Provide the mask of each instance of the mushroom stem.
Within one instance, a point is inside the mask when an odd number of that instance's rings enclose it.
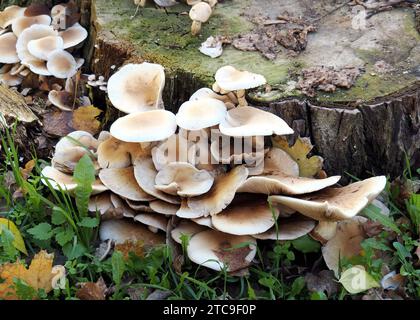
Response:
[[[158,232],[158,229],[157,228],[152,226],[148,226],[148,228],[151,232],[156,233]]]
[[[199,34],[200,34],[201,29],[201,25],[202,23],[198,21],[194,20],[191,26],[191,32],[193,36],[195,36]]]
[[[243,90],[238,90],[236,91],[236,95],[238,100],[239,106],[247,106],[248,104],[245,98],[245,90],[241,89]]]

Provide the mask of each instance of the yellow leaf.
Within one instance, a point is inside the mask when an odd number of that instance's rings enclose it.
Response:
[[[371,275],[367,273],[364,267],[360,265],[355,266],[350,268],[344,271],[341,276],[339,281],[348,292],[352,294],[357,294],[375,287],[380,287],[379,283],[376,281],[374,279]]]
[[[49,254],[45,251],[40,251],[33,258],[29,268],[26,268],[24,264],[20,261],[13,263],[8,263],[0,266],[0,277],[3,281],[0,285],[0,299],[10,300],[14,300],[18,299],[15,288],[14,279],[18,279],[25,282],[28,285],[37,291],[42,288],[47,293],[52,290],[52,279],[55,275],[52,271],[54,254]]]
[[[318,156],[313,156],[308,159],[308,155],[313,148],[309,138],[303,137],[298,137],[294,145],[290,146],[285,138],[281,136],[276,136],[272,138],[273,146],[279,148],[283,150],[287,153],[298,163],[299,167],[299,175],[302,177],[313,177],[317,175],[322,169],[323,161],[322,157]]]
[[[27,249],[26,249],[24,241],[19,230],[15,224],[11,221],[7,219],[4,218],[0,218],[0,234],[2,233],[2,228],[1,226],[3,226],[9,230],[13,235],[14,236],[13,245],[15,248],[26,255],[27,255]]]
[[[96,134],[100,131],[101,123],[96,118],[103,112],[92,105],[90,106],[86,106],[77,108],[73,113],[72,122],[72,127],[77,130],[81,130],[86,131],[92,134]]]

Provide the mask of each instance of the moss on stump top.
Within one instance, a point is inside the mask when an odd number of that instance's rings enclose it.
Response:
[[[328,0],[319,1],[303,0],[290,1],[286,0],[227,0],[217,5],[213,15],[207,23],[203,24],[202,33],[198,38],[190,35],[191,21],[188,16],[189,6],[181,4],[168,8],[167,12],[154,6],[153,1],[148,0],[146,7],[140,9],[136,17],[132,18],[136,8],[132,0],[93,0],[92,15],[99,35],[104,34],[117,40],[129,44],[138,58],[162,64],[170,75],[179,72],[191,74],[204,85],[211,85],[215,71],[223,65],[232,65],[239,69],[244,69],[262,74],[267,78],[268,83],[279,90],[271,93],[267,100],[273,100],[297,94],[295,90],[286,94],[283,89],[286,83],[303,68],[321,65],[338,67],[349,66],[361,67],[365,70],[351,89],[340,89],[332,93],[318,92],[316,99],[326,102],[355,101],[366,101],[396,93],[410,87],[418,81],[420,72],[420,35],[416,29],[414,10],[410,8],[399,8],[379,13],[367,20],[367,27],[363,30],[352,29],[352,19],[355,14],[355,8],[338,1]],[[256,27],[250,20],[250,15],[258,15],[273,19],[286,11],[292,16],[302,16],[309,22],[313,21],[317,28],[316,32],[309,33],[306,49],[296,56],[291,56],[287,50],[282,50],[272,62],[265,58],[258,52],[249,52],[239,51],[228,44],[221,57],[213,59],[200,53],[198,49],[201,43],[210,36],[222,35],[232,37],[252,31]],[[382,60],[393,69],[385,73],[378,72],[374,64]]]

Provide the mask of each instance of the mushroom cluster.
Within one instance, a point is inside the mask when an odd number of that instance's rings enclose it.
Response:
[[[8,86],[17,86],[21,84],[24,78],[32,73],[42,77],[51,76],[61,79],[71,78],[83,64],[85,60],[73,56],[74,51],[87,37],[88,33],[78,22],[80,15],[74,1],[64,4],[58,4],[50,10],[46,5],[35,4],[28,7],[10,6],[0,13],[0,61],[3,65],[0,69],[0,82]]]
[[[87,153],[91,157],[97,171],[97,179],[94,184],[89,210],[101,213],[100,239],[118,242],[149,239],[154,243],[163,243],[165,232],[177,243],[187,244],[187,254],[191,261],[214,270],[238,271],[250,265],[255,257],[258,240],[293,240],[309,234],[329,246],[328,241],[335,236],[337,222],[350,220],[379,195],[386,185],[386,177],[375,177],[337,188],[341,176],[321,177],[301,176],[298,163],[284,150],[266,143],[268,137],[289,135],[294,132],[280,117],[251,106],[246,106],[244,90],[266,83],[263,76],[244,71],[239,71],[230,66],[219,69],[215,76],[220,94],[205,87],[194,93],[189,100],[183,103],[176,114],[164,109],[162,98],[165,76],[163,66],[146,62],[141,64],[127,64],[108,79],[108,96],[114,107],[126,113],[112,124],[109,132],[102,131],[97,139],[85,132],[77,131],[64,138],[57,144],[51,166],[43,168],[43,175],[53,181],[53,187],[72,191],[76,187],[71,175],[78,160]]]

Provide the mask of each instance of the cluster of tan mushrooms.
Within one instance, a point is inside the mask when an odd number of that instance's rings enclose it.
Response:
[[[245,90],[265,84],[264,76],[226,66],[216,71],[214,87],[219,93],[207,88],[200,89],[191,96],[190,100],[183,103],[176,114],[164,109],[162,95],[165,82],[164,67],[147,62],[140,64],[126,64],[108,79],[108,96],[114,107],[126,113],[112,124],[109,132],[102,131],[97,139],[87,132],[77,131],[70,134],[71,139],[64,137],[57,144],[51,166],[43,168],[43,175],[53,181],[53,187],[73,191],[76,186],[71,175],[78,160],[85,154],[89,154],[94,162],[98,177],[93,186],[93,195],[90,201],[90,211],[101,213],[100,239],[121,243],[140,240],[148,244],[164,243],[166,232],[178,243],[187,243],[187,254],[191,261],[215,270],[220,270],[225,267],[231,272],[245,268],[251,264],[256,254],[257,240],[293,240],[308,234],[331,248],[327,260],[338,259],[342,244],[337,238],[344,239],[339,222],[351,223],[353,218],[384,189],[387,180],[383,176],[371,178],[342,187],[332,187],[340,181],[340,176],[316,178],[300,176],[299,166],[287,152],[277,147],[265,145],[266,137],[292,135],[293,131],[280,117],[246,104]],[[334,262],[326,262],[333,269]]]
[[[28,7],[10,6],[0,13],[0,63],[4,64],[0,69],[0,83],[10,86],[17,86],[21,84],[24,78],[33,73],[41,77],[52,76],[59,79],[66,79],[72,77],[83,64],[85,60],[73,56],[73,52],[78,48],[88,35],[87,31],[78,23],[80,16],[78,9],[74,2],[54,6],[51,10],[46,5],[32,5]]]

